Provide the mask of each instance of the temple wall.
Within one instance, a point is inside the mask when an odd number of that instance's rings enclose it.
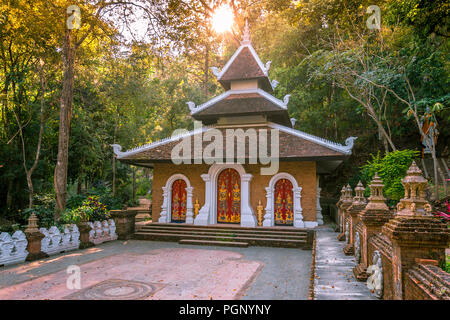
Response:
[[[180,173],[185,175],[189,180],[193,188],[193,205],[198,198],[201,207],[204,203],[205,193],[205,182],[202,180],[201,175],[208,172],[209,165],[204,164],[198,165],[189,164],[187,165],[184,164],[176,165],[172,163],[157,163],[154,165],[153,176],[152,207],[152,221],[157,223],[160,216],[161,208],[163,201],[162,187],[166,185],[168,178],[175,174]]]
[[[163,201],[162,188],[166,183],[167,179],[174,174],[179,173],[184,174],[190,181],[193,189],[193,204],[197,198],[201,206],[204,204],[205,190],[205,182],[201,179],[201,174],[208,173],[209,165],[204,164],[196,165],[175,165],[171,163],[158,163],[154,164],[153,180],[152,221],[157,222],[159,218]],[[301,197],[301,203],[303,210],[304,221],[316,221],[316,166],[315,162],[280,162],[278,172],[286,172],[294,176],[302,190]],[[268,187],[270,180],[273,176],[264,176],[260,175],[260,169],[261,165],[251,165],[248,164],[244,165],[246,172],[253,175],[250,185],[250,203],[256,215],[258,203],[259,199],[265,208],[266,203],[266,194],[265,187]]]

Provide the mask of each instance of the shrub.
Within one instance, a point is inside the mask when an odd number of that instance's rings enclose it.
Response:
[[[83,194],[69,194],[66,204],[66,208],[71,209],[73,209],[81,206],[88,196]]]
[[[61,217],[61,221],[64,223],[78,223],[83,220],[88,221],[101,221],[109,219],[110,215],[108,210],[105,205],[100,202],[98,196],[91,196],[82,202],[82,205],[78,207],[71,210],[66,210]]]
[[[99,187],[91,189],[88,193],[92,196],[97,196],[99,201],[107,207],[107,209],[112,210],[120,209],[122,208],[124,203],[126,203],[126,199],[123,197],[119,195],[114,196],[113,197],[111,188],[103,186],[99,186]]]
[[[39,227],[43,227],[48,228],[54,225],[54,216],[55,198],[55,194],[36,194],[34,197],[34,201],[35,205],[31,208],[27,208],[22,211],[23,222],[26,226],[29,217],[34,211],[39,220]]]
[[[361,175],[366,185],[368,185],[377,171],[385,186],[383,191],[384,191],[385,196],[393,200],[400,200],[404,195],[404,190],[401,181],[404,177],[413,160],[419,155],[418,151],[411,150],[405,149],[407,150],[400,150],[388,153],[382,159],[379,152],[376,156],[371,155],[372,159],[367,162],[367,164],[361,167]],[[366,196],[368,191],[366,188]]]

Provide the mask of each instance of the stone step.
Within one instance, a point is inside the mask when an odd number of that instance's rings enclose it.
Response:
[[[257,231],[259,232],[270,231],[288,233],[290,232],[295,233],[302,232],[306,232],[314,229],[302,228],[295,228],[291,226],[285,226],[263,227],[242,227],[237,224],[220,224],[203,226],[190,224],[174,223],[158,223],[154,222],[146,226],[149,227],[160,227],[177,228],[194,229],[198,230],[199,229],[213,229],[234,230]]]
[[[268,234],[284,236],[284,235],[291,236],[306,236],[308,232],[308,229],[284,230],[276,229],[256,228],[237,228],[233,227],[229,228],[217,227],[210,227],[210,228],[203,226],[188,226],[184,225],[172,226],[156,224],[151,223],[144,226],[144,230],[177,230],[184,231],[207,232],[213,232],[234,233],[238,233],[259,234],[264,235]]]
[[[205,235],[187,234],[165,233],[159,232],[139,231],[134,234],[135,239],[142,240],[169,241],[178,241],[183,239],[196,240],[228,241],[246,242],[250,245],[260,246],[281,247],[294,248],[311,249],[311,244],[305,239],[300,240],[294,239],[273,238],[255,237],[233,236],[235,237],[225,236]]]
[[[246,248],[249,244],[246,242],[238,242],[224,241],[196,240],[187,239],[183,239],[178,242],[181,244],[200,245],[213,246],[217,246],[238,247],[242,247]]]
[[[303,240],[307,238],[307,234],[303,232],[299,232],[298,234],[289,233],[269,232],[260,233],[247,231],[233,230],[222,231],[221,229],[217,230],[206,230],[204,229],[198,230],[179,228],[181,229],[160,227],[156,228],[148,228],[147,226],[143,226],[138,230],[141,232],[160,232],[164,233],[185,234],[207,235],[224,236],[254,236],[268,238],[281,238]]]

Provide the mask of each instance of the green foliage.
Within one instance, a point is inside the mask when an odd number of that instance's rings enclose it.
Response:
[[[124,194],[120,194],[115,196],[113,196],[111,188],[106,186],[101,185],[97,187],[90,190],[89,189],[88,195],[98,197],[99,202],[100,202],[105,205],[108,210],[115,210],[120,209],[124,206],[123,205],[127,200],[127,199]]]
[[[235,2],[236,10],[241,13],[232,33],[217,35],[208,32],[206,5],[216,6],[211,1],[163,1],[166,5],[149,7],[155,18],[164,20],[156,33],[148,34],[150,42],[132,41],[118,44],[120,28],[94,14],[99,5],[114,5],[104,10],[117,13],[117,19],[123,22],[134,13],[129,2],[77,2],[83,13],[82,29],[73,32],[79,40],[92,27],[92,32],[76,52],[75,76],[69,152],[68,182],[70,189],[67,207],[69,211],[81,207],[88,196],[94,195],[110,210],[133,204],[132,168],[116,160],[113,171],[113,155],[110,144],[119,143],[125,150],[169,136],[177,128],[193,128],[186,101],[194,101],[198,106],[223,90],[207,66],[222,67],[237,47],[244,16],[249,18],[252,43],[263,61],[273,60],[269,78],[280,81],[275,91],[276,97],[292,94],[288,107],[290,116],[297,118],[296,128],[341,143],[349,136],[358,136],[352,155],[332,176],[324,178],[327,194],[340,191],[336,186],[349,182],[353,187],[361,177],[367,183],[373,173],[358,174],[358,168],[373,154],[385,149],[373,119],[361,104],[351,98],[341,85],[341,77],[348,77],[353,94],[370,93],[375,112],[398,150],[420,148],[420,137],[406,106],[388,92],[354,77],[353,73],[389,88],[423,112],[429,106],[436,115],[440,135],[437,146],[438,156],[444,153],[450,138],[449,60],[447,28],[449,16],[447,1],[384,0],[377,4],[382,8],[382,29],[375,32],[366,28],[366,10],[372,1],[311,0],[307,1],[271,0]],[[60,48],[65,29],[65,8],[73,2],[59,1],[48,11],[48,1],[32,1],[18,0],[1,3],[0,42],[5,52],[0,57],[0,167],[0,218],[22,226],[33,209],[38,215],[44,227],[53,224],[54,165],[58,150],[59,104],[63,77]],[[40,73],[44,76],[45,90],[43,96],[45,125],[39,162],[32,177],[34,191],[42,195],[49,195],[48,199],[36,199],[32,210],[25,210],[28,202],[28,188],[23,167],[22,148],[16,114],[23,129],[26,164],[30,168],[35,156],[39,127],[41,94]],[[139,168],[136,173],[135,196],[151,197],[152,177]],[[393,199],[401,196],[402,187],[395,178],[386,193]],[[383,163],[390,167],[389,159],[378,157],[373,166]],[[383,178],[402,174],[396,170],[386,173]],[[115,178],[115,196],[112,195],[113,174]],[[342,39],[342,44],[331,43],[333,39]],[[413,89],[414,97],[407,90],[409,84]]]
[[[48,228],[54,225],[54,217],[53,215],[55,203],[55,196],[51,192],[46,194],[36,194],[34,198],[34,207],[30,208],[23,209],[20,221],[22,225],[26,225],[28,221],[29,216],[34,212],[39,220],[39,227],[43,227]]]
[[[66,210],[63,214],[61,218],[61,222],[66,223],[78,223],[81,221],[101,221],[105,220],[110,219],[110,215],[105,205],[100,202],[98,196],[90,196],[85,200],[83,201],[81,206],[78,207],[71,210]]]
[[[385,186],[383,191],[384,191],[385,196],[393,200],[398,200],[404,196],[404,190],[401,182],[413,160],[418,156],[418,152],[413,150],[399,150],[397,151],[391,152],[383,157],[381,157],[379,152],[376,156],[371,155],[372,159],[367,161],[367,163],[361,169],[361,176],[365,184],[368,185],[376,172],[382,179]]]

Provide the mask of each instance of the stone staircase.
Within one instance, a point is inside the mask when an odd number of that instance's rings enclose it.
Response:
[[[219,246],[245,247],[250,246],[284,247],[285,248],[299,248],[307,250],[311,250],[315,231],[311,229],[299,229],[291,227],[269,227],[247,228],[238,226],[220,225],[201,226],[181,224],[170,224],[152,223],[141,227],[134,235],[134,238],[140,240],[165,241],[176,241],[182,244],[189,244]]]

